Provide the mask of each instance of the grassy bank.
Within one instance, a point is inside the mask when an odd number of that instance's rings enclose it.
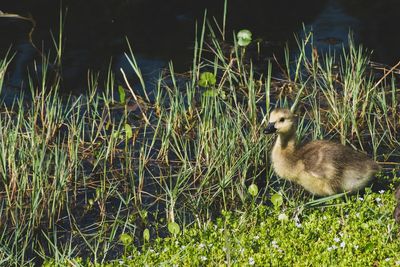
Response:
[[[313,203],[301,205],[289,199],[284,201],[281,207],[271,207],[261,206],[240,212],[226,212],[215,222],[202,225],[195,224],[185,230],[182,234],[163,239],[159,239],[139,251],[133,246],[127,245],[125,255],[120,259],[103,266],[254,266],[308,266],[312,265],[327,266],[368,266],[372,265],[387,266],[400,266],[400,258],[398,251],[400,245],[399,226],[395,225],[391,217],[393,207],[395,203],[391,192],[382,191],[378,193],[368,192],[362,196],[354,196],[327,201],[321,207]]]
[[[400,92],[394,71],[383,72],[371,66],[366,52],[352,43],[339,55],[319,55],[313,51],[312,36],[300,41],[298,51],[287,51],[285,64],[277,66],[281,78],[272,78],[273,63],[263,66],[263,73],[255,72],[247,54],[250,48],[240,47],[234,39],[231,50],[222,49],[217,35],[205,22],[195,42],[192,69],[186,74],[175,74],[172,62],[152,92],[147,91],[132,52],[128,56],[142,86],[125,85],[115,88],[113,74],[109,74],[104,91],[99,91],[95,76],[89,80],[91,90],[86,95],[61,97],[58,91],[58,83],[32,85],[32,101],[16,100],[13,105],[2,105],[0,116],[0,264],[23,266],[45,261],[53,265],[78,264],[77,257],[89,257],[90,262],[103,263],[124,255],[148,264],[194,263],[206,256],[205,264],[251,262],[284,260],[289,264],[291,255],[300,262],[308,263],[317,258],[322,263],[334,259],[328,250],[336,236],[349,245],[342,250],[334,248],[334,253],[348,257],[354,246],[359,246],[365,257],[361,262],[382,261],[389,257],[389,264],[398,261],[392,253],[399,245],[391,215],[394,205],[392,193],[399,161]],[[302,139],[334,139],[368,153],[382,163],[384,172],[378,181],[384,181],[385,194],[368,193],[361,202],[355,197],[337,200],[331,208],[300,209],[313,205],[313,198],[296,186],[284,182],[274,177],[269,160],[268,151],[273,139],[262,134],[266,117],[274,106],[286,106],[294,103],[298,106],[299,122],[298,136]],[[190,253],[202,242],[213,243],[216,249],[209,256]],[[281,256],[271,256],[268,245],[274,241],[285,254]],[[275,208],[270,202],[277,191],[283,195],[283,204]],[[3,58],[0,65],[0,85],[3,81],[8,60]],[[247,187],[253,183],[258,185],[259,192],[250,194]],[[296,227],[292,220],[300,215],[302,227]],[[280,213],[286,213],[288,222],[277,221]],[[318,200],[318,205],[332,204],[331,200]],[[172,231],[176,236],[171,239],[153,239],[169,236]],[[379,254],[367,253],[375,245]],[[355,238],[347,233],[360,234],[360,243]],[[314,240],[319,244],[315,249],[309,247]],[[384,200],[382,206],[375,202],[378,197]],[[188,228],[182,236],[177,229]],[[144,243],[146,249],[138,253]],[[299,243],[308,243],[303,249]],[[317,226],[320,232],[312,233]],[[150,247],[158,254],[151,254]],[[303,252],[295,255],[295,249]]]

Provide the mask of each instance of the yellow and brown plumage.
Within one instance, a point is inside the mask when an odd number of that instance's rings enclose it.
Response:
[[[380,169],[379,165],[366,155],[343,145],[329,141],[320,140],[300,145],[296,145],[296,125],[294,113],[287,109],[276,109],[271,112],[268,126],[265,131],[267,133],[272,133],[276,132],[278,136],[271,153],[272,163],[275,172],[279,177],[298,183],[308,191],[316,195],[324,196],[344,192],[349,192],[356,191],[364,187]]]

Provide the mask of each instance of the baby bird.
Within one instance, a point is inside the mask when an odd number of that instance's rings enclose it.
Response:
[[[350,148],[334,142],[320,140],[311,142],[300,146],[296,146],[296,125],[294,113],[287,109],[277,108],[271,112],[268,126],[264,132],[268,134],[277,132],[277,139],[271,153],[272,163],[275,173],[282,178],[298,183],[308,191],[315,195],[326,196],[342,192],[349,192],[356,191],[364,187],[380,169],[379,165],[367,156]]]

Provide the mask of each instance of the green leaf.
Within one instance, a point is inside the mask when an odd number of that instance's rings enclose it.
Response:
[[[273,196],[272,194],[271,201],[275,208],[279,208],[283,203],[283,198],[280,194],[276,193]]]
[[[124,88],[122,86],[118,86],[119,97],[120,101],[121,104],[125,104],[126,98],[126,94]]]
[[[364,247],[364,251],[366,252],[373,251],[375,246],[374,247],[374,243],[370,242],[368,242]]]
[[[203,96],[208,97],[214,97],[218,96],[218,94],[217,90],[213,89],[208,89],[210,90],[205,90],[207,91],[203,92]]]
[[[122,235],[121,233],[119,240],[124,244],[122,245],[126,246],[132,243],[133,241],[133,239],[131,235],[124,233]]]
[[[121,134],[120,131],[116,131],[112,133],[112,137],[115,139],[120,139],[121,138]]]
[[[170,233],[176,235],[180,233],[180,226],[175,222],[172,222],[168,223],[168,229]]]
[[[240,31],[239,31],[237,35],[238,45],[244,47],[248,46],[252,40],[252,33],[248,30],[244,29]]]
[[[209,72],[203,72],[200,76],[199,85],[203,87],[207,87],[214,86],[216,83],[216,77],[213,73]]]
[[[132,129],[130,125],[129,124],[125,124],[124,128],[125,128],[126,137],[127,139],[131,139],[133,135]]]
[[[150,232],[148,228],[146,228],[145,230],[144,228],[143,235],[144,241],[148,242],[150,239]]]
[[[259,191],[258,186],[255,184],[251,184],[248,189],[249,194],[254,197],[257,196],[257,195]]]

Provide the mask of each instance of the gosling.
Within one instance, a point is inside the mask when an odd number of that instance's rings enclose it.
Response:
[[[266,134],[277,133],[277,138],[271,153],[272,163],[274,171],[280,177],[298,183],[308,191],[315,195],[322,196],[326,196],[344,192],[354,192],[366,186],[380,168],[378,164],[367,156],[350,148],[334,142],[320,140],[311,142],[300,146],[296,146],[296,127],[295,116],[290,110],[279,108],[271,112],[268,126],[265,130]]]

